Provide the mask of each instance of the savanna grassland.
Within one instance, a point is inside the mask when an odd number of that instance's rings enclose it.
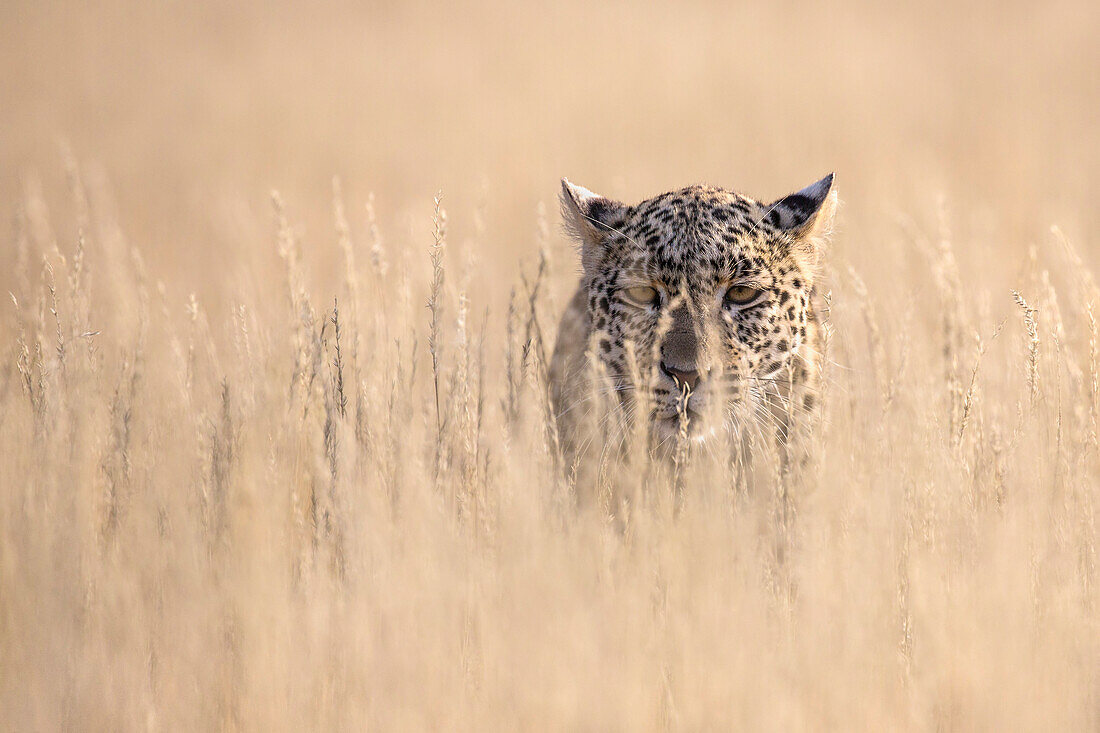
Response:
[[[0,5],[0,548],[0,728],[7,730],[752,730],[1095,730],[1100,724],[1100,324],[1100,124],[1100,5],[1086,1],[789,4],[484,3],[6,2]],[[746,483],[713,462],[686,467],[677,500],[662,475],[640,470],[626,506],[597,501],[578,510],[547,419],[546,359],[579,262],[560,230],[555,198],[561,176],[626,202],[699,181],[773,200],[832,172],[843,201],[820,285],[829,305],[828,362],[813,472],[791,484],[765,471]]]

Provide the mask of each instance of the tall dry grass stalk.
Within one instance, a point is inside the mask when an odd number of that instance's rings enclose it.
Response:
[[[443,420],[442,398],[440,390],[442,355],[442,323],[444,308],[443,302],[444,270],[443,258],[446,247],[446,213],[442,206],[442,192],[438,192],[434,200],[435,210],[433,217],[434,228],[433,233],[433,243],[430,250],[432,276],[428,302],[428,308],[431,314],[428,338],[428,346],[431,355],[437,429],[442,442]]]
[[[1012,295],[1021,312],[1027,336],[1027,349],[1026,368],[1028,392],[1030,404],[1034,406],[1039,400],[1041,393],[1039,369],[1040,357],[1039,349],[1040,345],[1040,340],[1037,315],[1039,310],[1031,307],[1018,291],[1013,291]]]

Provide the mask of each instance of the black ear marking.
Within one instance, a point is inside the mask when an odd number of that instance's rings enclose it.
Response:
[[[831,195],[834,174],[830,173],[820,180],[773,203],[770,208],[774,216],[769,215],[769,219],[778,228],[800,234],[814,230],[819,213],[830,207],[825,206]]]
[[[830,174],[820,180],[801,190],[780,199],[771,205],[769,219],[778,230],[790,235],[790,252],[807,273],[813,273],[819,263],[831,233],[837,205],[837,196],[833,188],[834,174]]]

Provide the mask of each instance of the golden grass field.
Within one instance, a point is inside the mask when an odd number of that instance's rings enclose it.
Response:
[[[77,3],[7,0],[0,5],[0,622],[0,728],[7,730],[1096,730],[1100,725],[1100,394],[1100,243],[1100,5],[1084,1],[888,4],[843,0],[817,6],[686,1],[669,8],[613,3]],[[678,512],[665,483],[640,476],[629,510],[576,509],[547,439],[543,358],[579,271],[575,252],[560,232],[556,197],[561,176],[627,202],[700,181],[772,200],[834,170],[842,203],[823,281],[832,305],[826,396],[814,470],[783,498],[769,480],[741,487],[713,465],[689,472]]]

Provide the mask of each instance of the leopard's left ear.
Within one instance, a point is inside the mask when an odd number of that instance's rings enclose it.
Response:
[[[831,173],[824,178],[797,192],[780,199],[770,206],[769,220],[779,229],[789,233],[795,241],[798,249],[804,250],[804,254],[810,255],[815,264],[832,231],[838,200],[836,192],[833,188],[834,174]]]

